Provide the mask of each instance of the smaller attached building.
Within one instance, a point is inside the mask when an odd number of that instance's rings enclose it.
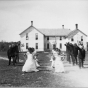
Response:
[[[79,43],[83,44],[85,49],[87,50],[87,35],[78,29],[78,24],[74,25],[76,26],[75,30],[72,31],[68,34],[67,39],[68,37],[68,42],[70,42],[74,44],[75,43],[79,44]]]

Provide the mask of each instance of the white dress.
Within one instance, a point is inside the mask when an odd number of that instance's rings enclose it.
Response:
[[[52,58],[54,58],[54,54],[57,53],[53,50],[52,49],[52,53],[50,61],[51,61],[51,67],[55,67],[55,60]]]
[[[54,58],[52,54],[50,61],[51,61],[51,66],[52,68],[55,67],[55,60],[52,59]]]
[[[35,59],[36,67],[37,67],[41,66],[38,64],[38,60],[35,55]]]
[[[33,59],[33,55],[28,52],[27,55],[27,59],[22,69],[23,72],[30,72],[35,71],[35,72],[39,71],[36,66],[35,60]]]
[[[56,59],[55,60],[55,72],[65,72],[63,62],[61,60],[61,56],[56,53],[57,54],[54,54]]]
[[[41,66],[38,64],[38,60],[36,54],[37,53],[36,50],[33,52],[34,59],[37,67]]]

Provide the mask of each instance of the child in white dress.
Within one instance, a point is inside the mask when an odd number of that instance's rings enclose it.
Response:
[[[38,55],[36,51],[36,49],[33,53],[33,57],[35,61],[37,67],[41,66],[38,64],[38,58],[37,60]]]
[[[28,51],[30,52],[27,52],[27,59],[23,67],[22,68],[22,72],[30,72],[35,71],[35,72],[39,71],[37,68],[35,61],[33,58],[33,53],[32,55],[33,51],[32,48],[29,48]]]
[[[54,68],[55,66],[55,61],[53,55],[52,55],[50,60],[52,63],[51,64],[51,68]]]
[[[51,61],[51,68],[54,68],[55,66],[55,59],[54,54],[54,50],[52,50],[52,53],[50,61]]]
[[[62,61],[61,58],[60,52],[59,54],[56,50],[55,52],[57,53],[54,53],[55,61],[55,72],[65,72],[64,66]]]

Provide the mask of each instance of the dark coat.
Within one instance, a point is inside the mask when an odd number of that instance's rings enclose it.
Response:
[[[77,57],[79,48],[78,47],[76,44],[74,47],[74,56]]]
[[[79,47],[78,58],[83,60],[84,58],[85,60],[85,49],[80,49]]]

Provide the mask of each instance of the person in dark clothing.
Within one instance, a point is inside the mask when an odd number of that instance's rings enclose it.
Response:
[[[70,45],[70,53],[72,60],[72,64],[75,65],[75,61],[74,52],[74,47],[72,43],[70,43],[69,47]]]
[[[9,60],[9,64],[7,65],[10,65],[11,61],[11,53],[10,55],[11,51],[11,47],[13,46],[9,45],[9,49],[7,51],[7,55]]]
[[[12,64],[11,63],[11,59],[13,59],[13,64],[15,67],[16,60],[19,59],[19,53],[18,55],[19,52],[16,45],[12,44],[13,45],[10,45],[8,50],[7,51],[7,55],[9,60],[9,64],[8,65]]]
[[[67,60],[69,63],[70,65],[71,63],[70,52],[70,43],[69,42],[65,44],[66,48]]]
[[[85,59],[85,50],[83,45],[80,45],[79,48],[78,56],[79,62],[79,68],[83,68],[83,64]]]
[[[78,64],[77,61],[78,49],[79,49],[76,43],[74,45],[74,55],[76,66]]]

